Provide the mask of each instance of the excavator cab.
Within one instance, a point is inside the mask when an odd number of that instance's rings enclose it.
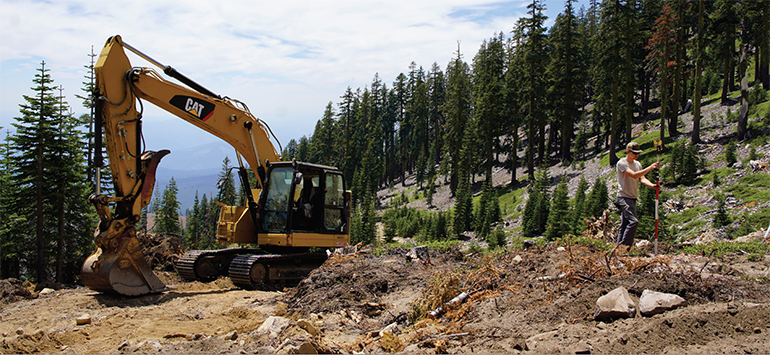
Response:
[[[259,229],[261,233],[289,233],[330,235],[339,234],[348,235],[349,201],[346,197],[343,175],[335,168],[307,163],[291,162],[280,162],[272,164],[266,183],[267,187],[263,194],[261,202],[263,219]]]

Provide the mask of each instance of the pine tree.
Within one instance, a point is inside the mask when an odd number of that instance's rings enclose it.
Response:
[[[156,233],[160,233],[176,235],[180,235],[182,231],[179,221],[179,209],[180,203],[177,199],[178,189],[174,178],[172,177],[163,192],[161,200],[159,204],[159,208],[156,214],[156,225],[155,229]]]
[[[724,195],[720,194],[714,197],[718,200],[717,212],[714,216],[713,220],[713,224],[718,227],[721,227],[729,225],[732,223],[731,219],[728,213],[727,214],[725,199]]]
[[[597,218],[601,217],[605,209],[607,209],[609,200],[609,196],[606,184],[602,178],[597,178],[588,197],[587,205],[588,209],[587,212],[589,212],[588,216],[591,217]]]
[[[370,197],[367,197],[360,202],[353,210],[352,224],[351,229],[351,244],[357,244],[360,242],[365,245],[370,244],[374,244],[376,241],[376,220],[374,199]]]
[[[19,203],[20,200],[15,190],[12,179],[12,174],[14,170],[11,155],[11,149],[8,140],[9,132],[7,132],[0,149],[0,253],[0,279],[4,279],[12,277],[17,278],[20,276],[20,260],[25,248],[23,239],[18,236],[25,236],[26,219],[23,213],[22,207]]]
[[[473,219],[473,207],[470,178],[472,150],[472,144],[474,137],[472,128],[463,138],[462,150],[459,162],[460,166],[460,170],[458,176],[458,182],[457,193],[455,199],[455,212],[453,220],[453,230],[455,235],[460,236],[465,230],[470,230]]]
[[[196,189],[196,191],[192,208],[187,215],[187,227],[185,231],[185,236],[182,241],[184,246],[190,249],[196,249],[199,243],[201,236],[202,223],[201,208],[198,192]]]
[[[458,193],[460,174],[462,169],[461,154],[467,124],[471,117],[471,98],[470,71],[468,64],[464,62],[458,45],[455,59],[448,64],[447,69],[447,88],[446,101],[442,109],[446,114],[446,129],[444,137],[446,153],[450,161],[450,189],[453,195]],[[455,231],[460,234],[463,231]]]
[[[704,27],[705,11],[704,4],[705,0],[697,0],[698,12],[698,18],[697,31],[695,45],[695,54],[694,52],[695,66],[693,96],[693,127],[691,137],[691,143],[696,144],[701,142],[700,135],[701,108],[702,88],[703,59],[705,50],[704,38],[706,31]]]
[[[20,206],[26,206],[20,211],[28,223],[24,227],[25,232],[15,237],[22,241],[23,250],[20,260],[26,260],[30,263],[26,267],[33,271],[38,282],[47,281],[50,273],[50,254],[56,228],[57,204],[58,194],[47,186],[57,186],[52,180],[54,176],[51,172],[51,158],[55,152],[50,149],[50,145],[58,135],[57,117],[59,113],[59,102],[54,95],[53,80],[50,76],[43,62],[33,81],[36,86],[31,88],[36,94],[35,96],[23,96],[27,104],[20,104],[21,117],[16,117],[14,125],[16,132],[10,139],[10,145],[15,152],[11,153],[13,170],[11,175]]]
[[[541,0],[534,0],[527,7],[529,17],[522,17],[517,25],[520,29],[513,30],[522,34],[524,38],[521,48],[524,68],[520,96],[522,106],[526,109],[525,119],[527,130],[527,165],[529,178],[534,180],[535,172],[535,165],[547,161],[547,153],[545,149],[545,128],[547,120],[545,109],[546,77],[545,77],[548,54],[546,44],[547,35],[544,24],[548,17],[542,14],[545,8]],[[535,148],[538,153],[538,162],[535,161]]]
[[[659,92],[661,104],[661,113],[660,140],[665,141],[665,133],[666,121],[670,116],[669,110],[676,110],[670,107],[669,86],[670,64],[674,50],[674,46],[676,41],[674,23],[676,18],[670,6],[664,4],[660,17],[656,20],[655,33],[649,40],[648,48],[651,50],[648,56],[656,66],[659,74]],[[669,127],[669,132],[672,132],[671,127]]]
[[[230,163],[229,157],[226,156],[223,160],[222,169],[219,174],[217,183],[218,191],[217,200],[222,203],[229,206],[234,206],[236,203],[236,193],[234,177],[232,171],[232,167]]]
[[[483,42],[474,60],[474,78],[473,83],[474,105],[474,121],[477,126],[476,130],[481,144],[481,155],[485,180],[491,183],[492,176],[493,154],[494,142],[500,134],[500,127],[498,123],[502,120],[505,111],[503,91],[505,83],[503,39],[502,34]]]
[[[443,149],[443,129],[446,120],[443,106],[446,100],[446,86],[445,77],[439,65],[434,62],[428,75],[427,83],[428,91],[428,113],[430,124],[429,136],[433,137],[431,144],[431,150],[433,153],[431,166],[440,162]]]
[[[713,28],[712,34],[715,35],[714,44],[718,50],[718,59],[722,64],[722,86],[721,103],[725,105],[729,104],[728,97],[729,92],[733,90],[734,86],[734,71],[736,59],[735,40],[736,42],[736,31],[739,21],[739,16],[736,10],[736,2],[731,0],[718,0],[713,3],[714,11],[709,15]]]
[[[317,123],[311,138],[310,154],[311,158],[309,161],[314,163],[332,166],[336,164],[333,153],[334,137],[334,122],[335,112],[332,104],[330,101],[325,108],[322,118]]]
[[[216,206],[216,200],[214,199],[209,200],[206,194],[204,193],[200,201],[198,214],[196,218],[197,220],[196,225],[199,230],[197,234],[198,238],[192,246],[196,249],[207,250],[215,248],[214,237],[215,232],[213,229],[211,223],[213,211],[212,210],[212,206]]]
[[[529,199],[526,203],[524,213],[522,217],[522,234],[526,237],[531,237],[541,235],[546,231],[546,226],[549,218],[550,208],[550,197],[549,188],[551,180],[548,174],[548,168],[542,167],[537,174],[537,178],[534,183],[528,188],[529,192]]]
[[[95,227],[94,221],[96,216],[88,199],[91,190],[91,186],[87,178],[85,157],[87,152],[83,149],[86,139],[82,133],[82,129],[89,122],[76,119],[69,111],[67,103],[63,99],[63,87],[59,87],[59,94],[58,114],[53,122],[58,135],[52,139],[47,148],[53,152],[48,159],[51,167],[47,174],[51,176],[50,182],[56,191],[55,208],[56,227],[54,249],[56,253],[55,273],[57,282],[73,282],[80,271],[77,265],[82,264],[90,250],[93,236],[92,232]]]
[[[560,123],[558,127],[562,136],[560,157],[564,164],[572,159],[571,155],[572,137],[574,129],[574,124],[579,118],[578,106],[585,80],[585,61],[582,57],[584,53],[580,45],[581,41],[579,29],[572,3],[577,0],[566,0],[564,12],[557,17],[550,35],[550,41],[553,48],[553,54],[547,70],[550,82],[549,89],[550,97],[554,99],[554,115]]]
[[[565,217],[569,215],[569,209],[567,185],[566,177],[562,177],[562,178],[554,191],[552,202],[549,213],[548,224],[547,222],[548,228],[546,234],[546,238],[549,240],[554,240],[563,236],[570,232],[571,226],[569,222]]]
[[[572,227],[572,233],[578,235],[582,233],[586,226],[584,222],[584,218],[586,214],[587,205],[586,204],[586,198],[585,194],[588,188],[588,183],[582,174],[573,200],[573,207],[571,211],[569,219]]]
[[[534,185],[529,185],[528,191],[529,196],[522,215],[522,237],[533,237],[538,235],[539,229],[537,218],[537,210],[539,205],[541,204],[542,196],[539,189],[535,188]]]

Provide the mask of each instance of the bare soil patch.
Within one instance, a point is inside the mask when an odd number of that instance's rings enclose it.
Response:
[[[298,286],[280,291],[247,291],[234,288],[227,278],[208,283],[183,282],[172,272],[158,272],[162,280],[177,290],[134,298],[100,294],[82,288],[60,289],[33,298],[4,298],[0,308],[0,353],[289,353],[304,349],[333,353],[548,353],[581,352],[604,353],[762,353],[770,349],[770,288],[766,282],[770,273],[770,257],[751,262],[746,256],[713,257],[681,255],[652,257],[620,255],[611,258],[608,272],[605,253],[584,246],[552,247],[509,250],[487,256],[431,251],[430,264],[406,261],[404,249],[393,249],[383,254],[365,253],[332,257]],[[599,322],[592,320],[596,299],[619,286],[626,287],[636,302],[644,289],[678,294],[687,300],[687,306],[658,315]],[[272,316],[288,318],[292,324],[276,334],[259,333],[256,329]],[[417,317],[465,291],[470,296],[430,318]],[[92,322],[78,326],[77,319],[87,315]]]

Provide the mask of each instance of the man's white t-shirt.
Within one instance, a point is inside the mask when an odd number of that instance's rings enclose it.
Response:
[[[625,156],[624,158],[620,159],[616,165],[617,171],[617,177],[619,188],[618,196],[627,198],[638,199],[639,179],[633,179],[623,172],[629,169],[634,172],[642,170],[642,167],[638,160],[635,160],[631,166]]]

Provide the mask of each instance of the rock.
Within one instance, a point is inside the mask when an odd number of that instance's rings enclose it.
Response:
[[[645,316],[650,316],[664,312],[668,310],[674,309],[687,303],[686,300],[676,294],[662,293],[645,289],[642,294],[639,301],[639,309],[641,314]]]
[[[259,354],[275,354],[277,353],[277,349],[271,346],[260,346],[255,349],[254,353]]]
[[[234,330],[228,333],[224,336],[224,340],[231,340],[233,341],[237,339],[238,338],[238,334],[237,330]]]
[[[517,264],[523,261],[523,259],[520,255],[516,255],[513,259],[512,261]]]
[[[272,337],[277,338],[282,331],[292,324],[291,320],[283,317],[274,316],[270,316],[255,330],[259,334],[263,333],[268,334]]]
[[[561,246],[560,246],[555,249],[559,252],[563,252],[566,251],[566,248],[565,248]]]
[[[556,330],[551,331],[535,335],[530,337],[525,340],[525,345],[526,349],[532,350],[536,353],[548,353],[549,351],[542,349],[538,349],[539,344],[544,342],[547,343],[549,339],[555,338],[559,336],[559,332]]]
[[[131,346],[129,340],[126,340],[118,346],[118,350],[123,350]]]
[[[652,244],[650,241],[643,239],[634,244],[638,248],[642,248]]]
[[[301,328],[308,332],[310,334],[314,336],[315,336],[319,335],[319,331],[308,321],[304,319],[299,319],[296,324]]]
[[[591,345],[584,342],[581,342],[576,345],[572,347],[570,353],[579,354],[591,354],[593,350],[593,348]]]
[[[318,354],[318,352],[312,344],[308,342],[303,342],[303,343],[299,345],[299,346],[294,353],[295,354]]]
[[[613,290],[607,294],[597,299],[594,315],[594,320],[608,320],[620,318],[631,318],[635,316],[636,312],[636,306],[625,288],[621,286]]]
[[[90,316],[86,314],[85,314],[75,320],[77,325],[82,325],[91,324],[92,320]]]
[[[55,290],[50,288],[43,288],[39,293],[39,295],[47,295],[55,293]]]
[[[424,246],[418,246],[411,248],[409,252],[406,255],[407,260],[411,261],[412,260],[419,260],[425,262],[430,262],[430,258],[429,251],[427,246],[423,245]]]
[[[385,333],[389,333],[391,335],[395,335],[396,333],[397,328],[398,324],[395,322],[390,324],[380,331],[378,334],[381,337],[383,337]]]
[[[23,335],[24,333],[24,329],[22,328],[17,328],[16,333],[18,335]]]
[[[749,243],[755,241],[763,242],[764,236],[765,231],[756,231],[741,237],[739,237],[733,240],[735,242],[744,242]]]
[[[522,242],[522,248],[526,250],[527,249],[536,245],[534,241],[535,240],[529,239]]]

